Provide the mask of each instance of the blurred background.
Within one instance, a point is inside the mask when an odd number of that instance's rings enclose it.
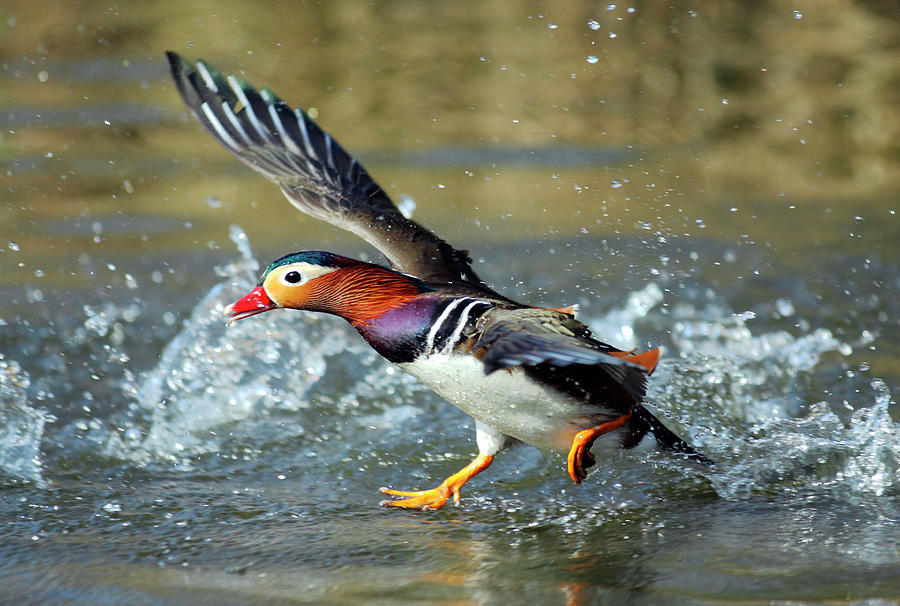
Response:
[[[900,387],[900,197],[900,11],[895,1],[625,2],[178,2],[6,1],[0,11],[0,506],[8,538],[0,547],[0,596],[59,603],[129,600],[138,603],[379,600],[389,603],[491,603],[516,597],[561,603],[898,598],[897,494],[900,463],[895,395]],[[220,308],[251,286],[259,264],[292,250],[319,249],[380,261],[380,255],[355,238],[296,213],[274,187],[232,158],[187,115],[167,72],[164,50],[207,61],[304,108],[424,224],[458,247],[471,249],[478,273],[506,295],[539,305],[579,304],[600,338],[622,347],[664,346],[666,359],[651,392],[674,426],[722,462],[715,471],[688,469],[663,457],[620,453],[575,496],[556,455],[518,448],[464,493],[463,508],[422,515],[378,510],[378,485],[436,483],[473,452],[469,421],[370,354],[344,325],[299,314],[250,319],[225,333]],[[367,531],[348,538],[348,523]],[[328,436],[360,435],[353,443]]]

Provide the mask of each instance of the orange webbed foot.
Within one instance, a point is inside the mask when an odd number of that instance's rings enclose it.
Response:
[[[628,413],[594,427],[580,431],[575,436],[567,458],[567,469],[570,476],[576,484],[580,484],[587,476],[585,469],[589,468],[595,463],[595,459],[590,450],[595,439],[604,434],[621,427],[630,419],[632,412]]]
[[[433,510],[439,509],[445,505],[448,499],[452,495],[454,504],[458,505],[460,501],[460,488],[470,479],[488,467],[493,460],[493,456],[479,454],[471,463],[458,472],[450,476],[435,488],[429,490],[413,491],[403,491],[384,488],[379,489],[382,493],[394,496],[405,497],[397,500],[387,500],[380,502],[383,506]]]

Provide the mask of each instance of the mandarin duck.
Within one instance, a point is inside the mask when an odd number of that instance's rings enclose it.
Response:
[[[666,427],[642,405],[648,378],[659,361],[659,348],[640,354],[621,350],[595,339],[588,327],[575,319],[573,308],[548,309],[521,304],[493,290],[475,274],[467,251],[457,249],[402,214],[368,172],[301,109],[292,109],[268,89],[256,90],[240,77],[224,75],[203,60],[191,63],[171,51],[167,53],[172,76],[190,112],[230,153],[277,184],[290,203],[300,211],[360,236],[388,258],[391,268],[320,251],[291,252],[268,265],[255,289],[226,309],[229,323],[282,307],[342,316],[378,353],[475,419],[477,454],[473,461],[432,489],[412,491],[380,489],[394,498],[381,504],[403,508],[438,509],[451,497],[458,506],[461,486],[486,468],[510,437],[545,450],[567,451],[567,473],[577,485],[596,461],[590,447],[599,436],[615,431],[619,446],[631,449],[650,432],[660,446],[701,461],[706,459]]]

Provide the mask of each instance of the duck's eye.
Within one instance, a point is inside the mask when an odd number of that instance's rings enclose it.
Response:
[[[299,283],[302,279],[300,272],[296,271],[290,271],[284,275],[284,279],[287,283],[294,284]]]

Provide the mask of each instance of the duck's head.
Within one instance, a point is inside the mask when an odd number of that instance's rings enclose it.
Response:
[[[246,295],[225,309],[225,314],[229,323],[277,308],[288,308],[331,313],[345,318],[352,323],[367,323],[385,311],[405,302],[425,290],[424,286],[416,279],[380,266],[321,251],[305,251],[286,255],[272,262],[263,274],[257,286]]]

